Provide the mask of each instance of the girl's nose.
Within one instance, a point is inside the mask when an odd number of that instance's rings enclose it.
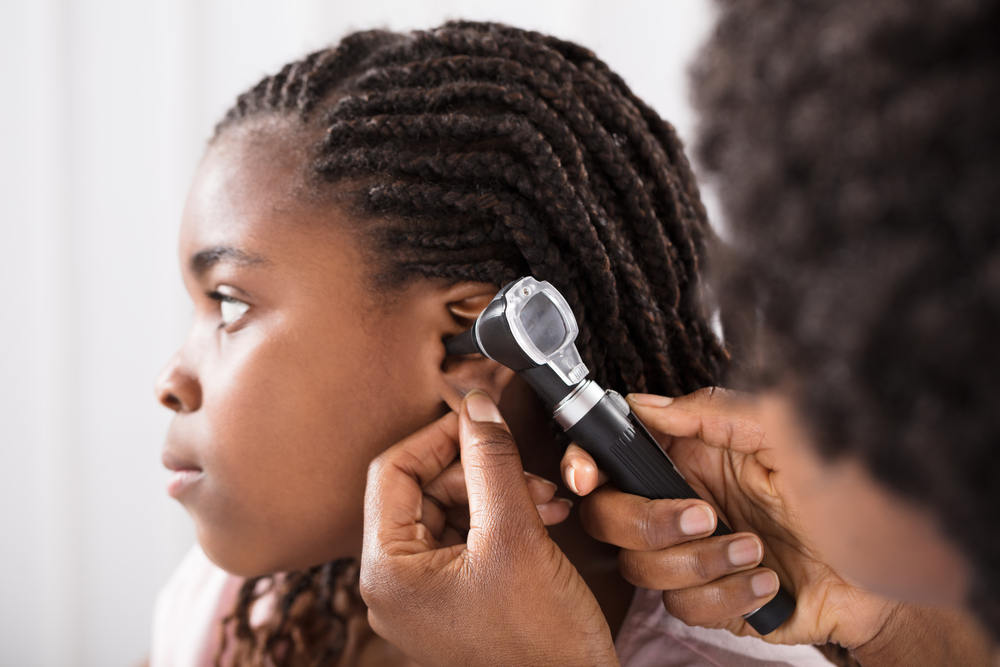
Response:
[[[172,410],[179,413],[194,412],[200,408],[202,395],[200,384],[195,374],[185,367],[182,361],[180,353],[177,353],[167,364],[160,374],[155,383],[154,389],[160,403]]]

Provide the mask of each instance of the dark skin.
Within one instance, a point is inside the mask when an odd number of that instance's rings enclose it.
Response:
[[[466,396],[456,415],[451,413],[378,456],[369,470],[365,518],[366,537],[361,572],[361,591],[368,605],[372,627],[426,667],[453,665],[618,665],[611,633],[597,600],[565,553],[552,540],[532,506],[517,447],[494,402],[484,393],[474,390]],[[456,507],[469,517],[469,530],[456,534],[446,526],[445,512]],[[438,482],[460,464],[465,482],[446,492]]]
[[[857,460],[825,461],[819,457],[795,411],[790,388],[758,398],[720,389],[706,389],[678,399],[641,395],[627,397],[633,410],[646,423],[692,484],[731,525],[753,530],[762,539],[767,553],[763,564],[778,572],[797,598],[797,611],[765,641],[791,644],[836,642],[850,649],[863,665],[992,665],[995,659],[989,637],[972,616],[961,610],[968,583],[968,568],[961,554],[942,535],[932,516],[882,488]],[[582,502],[584,523],[591,534],[623,548],[619,562],[626,577],[638,585],[665,591],[662,599],[668,611],[689,624],[723,627],[737,634],[757,634],[739,617],[772,596],[756,596],[750,583],[754,574],[729,562],[730,536],[693,541],[651,529],[679,518],[675,501],[647,501],[604,486],[590,456],[573,446],[563,460],[564,475],[587,498]]]
[[[156,381],[159,400],[176,413],[164,450],[164,464],[176,472],[168,489],[192,514],[203,551],[224,570],[246,577],[309,567],[338,558],[361,556],[365,472],[371,460],[415,431],[460,408],[464,394],[478,388],[499,402],[525,453],[525,468],[557,480],[560,452],[555,446],[537,400],[512,372],[481,356],[447,360],[442,341],[466,328],[497,291],[494,285],[417,279],[395,294],[378,294],[371,289],[372,256],[356,235],[354,220],[333,202],[303,195],[309,165],[304,149],[314,139],[308,131],[279,118],[263,118],[230,129],[210,147],[197,172],[181,224],[180,261],[185,283],[196,309],[190,336]],[[562,524],[543,537],[568,558],[616,632],[634,590],[616,571],[616,549],[587,536],[569,502],[556,497],[556,484],[520,473],[539,525]],[[351,622],[355,664],[407,664],[408,658],[361,623]],[[447,498],[462,497],[465,478],[455,468],[436,485]],[[461,502],[450,510],[445,523],[455,536],[468,529],[469,511]],[[525,613],[525,633],[536,620]]]
[[[616,636],[628,609],[635,588],[623,579],[618,567],[618,547],[596,540],[588,534],[580,520],[578,510],[574,507],[567,521],[549,527],[549,534],[579,571],[599,603],[614,636]],[[561,480],[560,465],[562,452],[549,436],[551,432],[550,417],[530,387],[521,378],[514,376],[504,393],[499,405],[516,443],[518,447],[524,468],[548,480]],[[573,492],[563,484],[557,492],[558,496],[569,497]]]
[[[568,452],[564,463],[567,480],[584,494],[584,524],[595,537],[622,546],[620,568],[635,584],[663,590],[666,609],[691,624],[725,628],[737,634],[755,634],[740,616],[772,596],[753,593],[752,578],[777,571],[798,600],[795,614],[765,640],[788,644],[836,642],[847,646],[865,667],[917,665],[993,665],[996,659],[988,637],[971,616],[958,610],[924,605],[911,600],[956,603],[967,580],[961,556],[938,534],[928,516],[884,491],[856,464],[829,465],[812,453],[786,402],[772,395],[760,405],[746,396],[715,389],[676,399],[632,395],[629,403],[660,440],[690,482],[733,526],[754,528],[766,547],[765,569],[754,572],[728,563],[730,545],[748,536],[692,540],[679,530],[691,501],[646,500],[603,486],[592,460],[578,448]],[[369,473],[362,582],[374,627],[427,665],[568,664],[616,664],[603,623],[594,623],[595,600],[576,578],[559,576],[563,555],[532,527],[533,512],[523,498],[515,446],[501,426],[470,428],[464,412],[460,439],[453,422],[419,432],[380,456]],[[460,445],[464,461],[475,461],[476,475],[465,472],[471,496],[474,488],[481,500],[470,505],[477,518],[467,544],[444,539],[434,520],[415,511],[420,494],[437,495],[429,479],[454,456]],[[894,601],[868,592],[827,565],[822,545],[846,541],[858,571],[879,572],[912,602]],[[827,506],[851,520],[823,515]],[[471,598],[484,603],[467,609],[461,602]],[[504,612],[513,598],[518,613]],[[468,453],[486,449],[474,460]]]

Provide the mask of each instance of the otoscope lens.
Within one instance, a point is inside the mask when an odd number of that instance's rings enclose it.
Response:
[[[532,342],[544,356],[557,351],[567,334],[567,328],[555,304],[543,293],[539,292],[534,295],[524,306],[520,314],[520,319],[525,331]]]

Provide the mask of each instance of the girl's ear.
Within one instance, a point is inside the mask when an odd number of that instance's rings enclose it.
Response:
[[[483,283],[465,283],[452,287],[447,306],[454,327],[442,339],[442,353],[441,374],[442,382],[441,397],[453,411],[457,411],[465,394],[474,389],[483,390],[498,404],[503,390],[515,375],[513,371],[482,355],[449,355],[443,351],[444,339],[468,329],[497,293],[497,289],[494,285]]]

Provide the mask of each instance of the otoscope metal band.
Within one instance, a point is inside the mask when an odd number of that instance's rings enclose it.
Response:
[[[567,430],[573,426],[604,398],[605,392],[601,387],[592,381],[588,380],[578,386],[555,408],[553,416],[562,429]]]

